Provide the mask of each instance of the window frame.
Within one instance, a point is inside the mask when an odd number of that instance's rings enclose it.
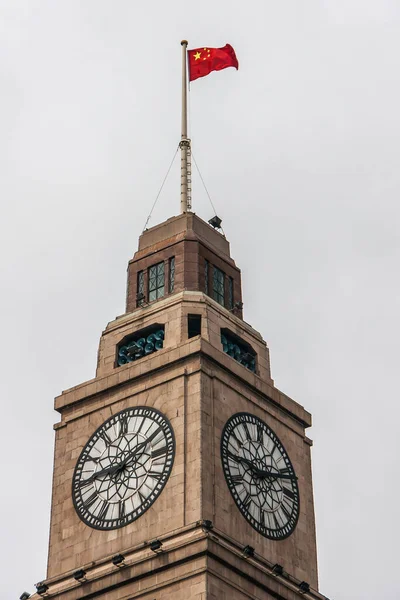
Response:
[[[155,301],[165,296],[165,261],[161,261],[149,267],[147,272],[148,280],[148,301],[151,302]],[[156,282],[153,288],[152,286],[152,282]],[[154,271],[156,275],[152,275],[152,271]]]
[[[225,307],[225,279],[226,277],[224,272],[213,264],[213,278],[212,291],[213,293],[212,298],[222,306]]]
[[[173,293],[175,286],[175,256],[171,256],[173,257],[170,257],[168,262],[169,266],[168,283],[168,293]]]

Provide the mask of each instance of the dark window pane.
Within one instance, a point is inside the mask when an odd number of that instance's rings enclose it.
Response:
[[[205,293],[208,294],[209,294],[209,263],[206,259],[205,261]]]
[[[225,301],[225,274],[219,269],[214,266],[213,273],[213,298],[224,307]]]
[[[164,274],[165,276],[164,268],[164,264],[165,263],[161,262],[149,268],[149,301],[152,301],[164,296]]]
[[[201,334],[201,315],[188,315],[188,338],[191,338]]]

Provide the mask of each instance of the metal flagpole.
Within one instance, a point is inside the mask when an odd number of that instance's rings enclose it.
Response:
[[[190,139],[186,136],[188,135],[187,128],[187,47],[188,43],[185,39],[181,41],[182,49],[182,106],[181,129],[181,140],[179,145],[181,150],[181,213],[185,213],[191,210],[191,148]]]

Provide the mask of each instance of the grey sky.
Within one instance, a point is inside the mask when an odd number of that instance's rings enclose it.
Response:
[[[390,0],[329,0],[158,2],[87,0],[0,0],[0,195],[2,222],[0,243],[2,339],[0,392],[2,403],[1,585],[0,598],[11,600],[45,577],[49,520],[53,451],[54,395],[94,376],[98,339],[107,322],[124,312],[126,268],[180,137],[180,40],[187,37],[190,47],[234,45],[240,64],[238,73],[230,68],[193,83],[190,97],[193,150],[243,275],[245,318],[268,340],[275,384],[313,413],[313,461],[321,592],[336,600],[397,600],[400,596],[398,577],[399,415],[397,380],[399,353],[399,264],[400,4]],[[179,212],[179,166],[176,162],[149,225]],[[196,173],[193,190],[194,211],[206,220],[214,214]]]

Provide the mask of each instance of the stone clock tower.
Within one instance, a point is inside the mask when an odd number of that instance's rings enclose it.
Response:
[[[241,273],[231,256],[226,238],[190,211],[145,231],[139,240],[139,247],[128,267],[126,313],[108,324],[101,337],[95,378],[63,392],[54,402],[61,419],[55,426],[56,440],[47,580],[38,583],[35,598],[122,600],[243,600],[325,598],[318,592],[316,544],[310,453],[311,442],[304,433],[311,424],[310,413],[275,387],[271,377],[268,349],[260,334],[242,319]]]

